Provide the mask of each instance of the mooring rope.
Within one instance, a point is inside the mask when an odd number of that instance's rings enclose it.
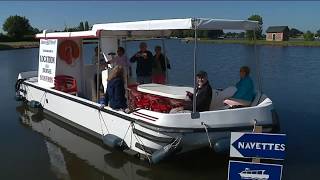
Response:
[[[101,136],[103,139],[104,134],[102,122],[100,121],[102,121],[100,117],[100,115],[98,115],[99,119],[99,121],[101,132]]]
[[[141,139],[134,133],[133,134],[134,136],[139,143],[141,143],[142,146],[141,147],[150,164],[151,164],[151,160],[148,155],[147,152],[144,147],[145,147],[145,146]],[[133,129],[134,127],[134,125],[132,124]]]
[[[205,131],[207,136],[210,148],[212,148],[212,145],[209,135],[207,128],[207,125],[203,122],[201,122],[201,125],[204,126]]]
[[[30,95],[31,100],[32,99],[36,99],[32,96],[32,94],[28,86],[25,85],[25,88],[29,91],[25,93],[28,95]]]
[[[109,130],[108,129],[107,124],[104,119],[101,112],[101,109],[104,108],[104,104],[103,106],[102,104],[98,110],[98,115],[100,116],[98,116],[100,120],[100,124],[101,122],[102,121],[106,129],[108,134],[109,134]],[[102,135],[104,135],[103,132],[103,128],[101,128],[102,130]]]
[[[131,128],[133,123],[132,121],[129,125],[123,138],[122,137],[121,145],[121,147],[127,134],[130,128],[130,126]]]
[[[179,138],[175,138],[175,140],[170,144],[175,148],[177,148],[181,141],[182,137],[177,137]]]
[[[47,91],[45,91],[40,99],[39,103],[43,106],[41,107],[44,108],[45,101],[46,97]],[[42,101],[45,96],[44,102],[42,104]]]

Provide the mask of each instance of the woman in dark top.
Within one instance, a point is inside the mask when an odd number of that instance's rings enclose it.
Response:
[[[125,109],[127,106],[126,101],[124,84],[123,75],[123,69],[121,66],[118,66],[114,67],[111,73],[108,78],[107,89],[106,95],[106,99],[107,105],[109,102],[109,106],[113,109]]]
[[[202,71],[200,71],[196,76],[198,85],[196,89],[196,111],[198,112],[209,111],[212,98],[212,89],[208,81],[207,74],[206,72]],[[191,101],[188,103],[184,105],[183,109],[192,111],[193,107],[192,101],[194,96],[191,92],[187,92],[187,96],[189,97]]]
[[[196,75],[197,81],[196,95],[196,112],[210,111],[210,108],[212,97],[212,89],[208,81],[207,74],[206,72],[202,71],[201,71]],[[191,101],[187,101],[182,107],[178,107],[171,110],[170,113],[178,113],[189,112],[193,110],[193,102],[194,94],[190,92],[187,91],[187,95]],[[188,110],[186,111],[183,110]]]
[[[155,49],[155,54],[153,60],[152,77],[152,79],[153,83],[164,84],[166,83],[166,70],[169,69],[170,69],[170,64],[167,57],[166,59],[165,57],[161,51],[161,46],[156,46]]]

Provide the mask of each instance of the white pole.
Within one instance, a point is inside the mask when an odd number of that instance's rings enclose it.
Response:
[[[97,66],[97,79],[96,77],[97,81],[96,86],[97,90],[96,88],[96,93],[97,101],[99,102],[100,93],[99,92],[100,87],[99,83],[100,69],[100,48],[101,38],[99,37],[98,45],[98,49],[97,62],[98,63]]]
[[[170,83],[169,82],[168,73],[167,62],[167,58],[165,45],[164,38],[162,38],[161,37],[163,50],[164,54],[165,62],[166,76],[166,84]]]
[[[196,111],[196,93],[197,83],[196,78],[197,64],[196,59],[197,61],[197,22],[195,18],[194,25],[194,54],[193,61],[194,67],[193,71],[194,79],[194,84],[193,101],[193,108],[192,112],[195,113]]]
[[[261,93],[262,91],[262,81],[260,69],[260,63],[259,56],[257,52],[256,38],[256,34],[255,30],[253,30],[254,46],[254,52],[255,56],[256,68],[257,77],[258,85],[258,89]]]

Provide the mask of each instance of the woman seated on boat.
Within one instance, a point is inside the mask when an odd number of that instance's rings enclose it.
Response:
[[[196,97],[196,111],[198,112],[209,111],[212,98],[212,89],[210,85],[208,80],[207,73],[203,71],[200,71],[196,76],[197,80]],[[174,109],[170,111],[170,113],[181,112],[187,112],[183,110],[192,111],[193,107],[193,101],[194,96],[191,92],[187,92],[187,95],[190,100],[182,107],[174,108]]]
[[[249,75],[250,74],[250,70],[249,67],[245,66],[244,66],[240,68],[240,80],[236,85],[237,90],[233,96],[232,97],[225,100],[224,101],[225,104],[230,107],[241,107],[250,106],[251,103],[255,96],[254,89],[253,81]]]
[[[166,70],[169,69],[170,69],[170,64],[168,58],[163,55],[161,51],[161,46],[156,46],[155,49],[155,53],[153,61],[152,74],[152,79],[153,83],[164,84],[166,83]]]
[[[117,66],[113,68],[108,78],[107,91],[105,95],[106,103],[107,105],[109,102],[109,106],[113,109],[125,109],[127,106],[126,101],[124,84],[123,75],[123,67],[121,66]]]

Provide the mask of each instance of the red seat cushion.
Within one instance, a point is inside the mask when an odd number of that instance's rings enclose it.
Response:
[[[75,79],[71,76],[65,75],[57,75],[54,80],[55,89],[61,91],[72,94],[75,93],[76,95],[77,91],[77,83]]]

